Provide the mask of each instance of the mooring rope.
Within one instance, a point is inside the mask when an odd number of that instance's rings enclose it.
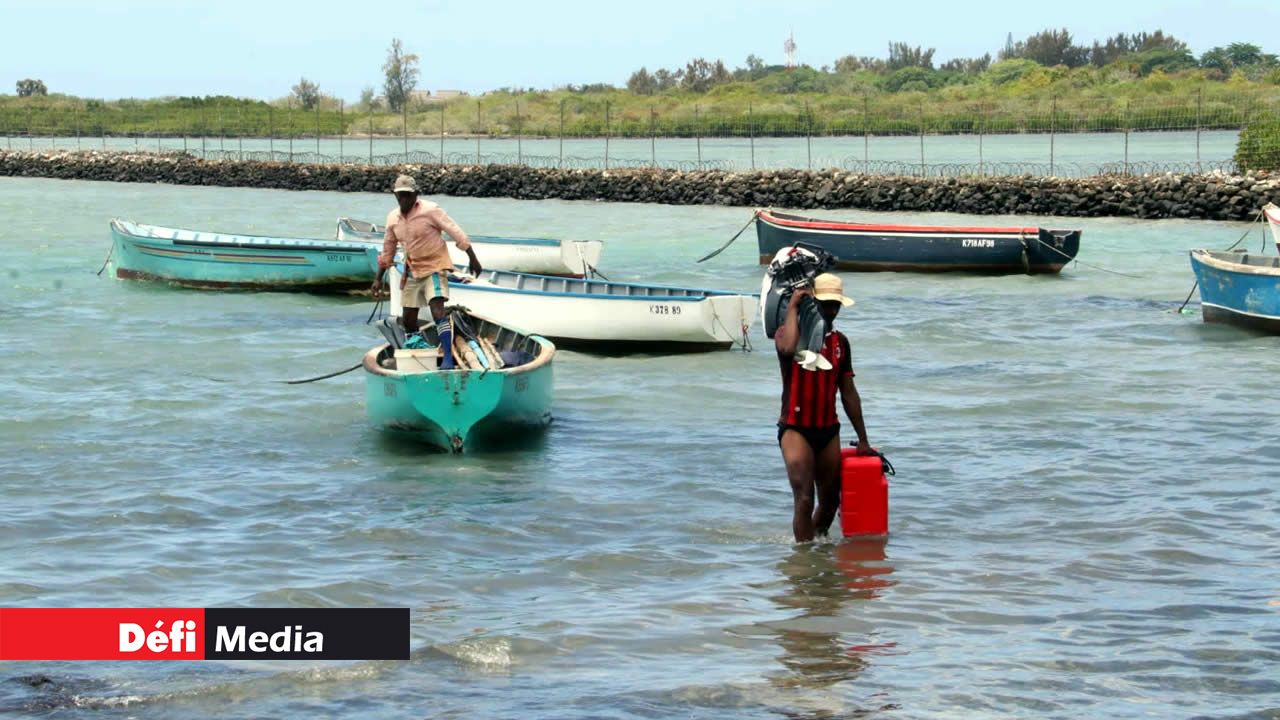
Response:
[[[1187,305],[1198,287],[1198,278],[1193,284],[1193,286],[1185,300],[1175,312],[1177,314],[1181,314],[1183,310]],[[1232,250],[1247,238],[1248,234],[1254,230],[1251,226],[1240,238],[1223,252],[1228,252]],[[1263,215],[1263,211],[1259,211],[1257,215],[1251,223],[1260,221]],[[1264,252],[1265,250],[1265,232],[1264,234]]]
[[[109,247],[108,253],[101,268],[97,271],[96,275],[100,276],[106,268],[112,256],[114,249],[114,241]]]
[[[736,233],[731,237],[729,241],[713,252],[697,260],[696,263],[701,263],[718,255],[726,249],[753,223],[757,220],[759,212],[758,210],[752,213],[751,219]]]

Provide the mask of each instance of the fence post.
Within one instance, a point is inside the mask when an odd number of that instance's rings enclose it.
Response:
[[[29,151],[34,151],[33,142],[33,131],[32,108],[30,104],[27,105],[27,134],[29,147]]]
[[[244,109],[242,104],[237,109],[237,130],[238,152],[238,160],[243,162],[243,141],[245,133],[245,127],[243,119]]]
[[[373,148],[373,136],[372,113],[372,108],[369,109],[370,114],[368,120],[368,138],[369,142],[368,149],[368,164],[372,166]]]
[[[748,129],[749,133],[751,169],[754,171],[755,167],[754,139],[754,130],[753,107],[752,103],[749,103],[748,108]]]
[[[807,159],[807,169],[812,172],[812,152],[811,148],[812,130],[812,114],[807,99],[804,104],[806,121],[806,137]]]
[[[107,146],[105,141],[106,131],[106,126],[105,121],[100,121],[100,131],[102,147],[105,152]],[[102,108],[105,113],[105,98],[103,98],[102,103],[103,103]]]
[[[187,137],[191,129],[190,124],[188,123],[183,125],[182,129],[183,143],[183,151],[185,155],[188,151],[188,139]]]
[[[560,117],[559,130],[559,154],[558,167],[563,168],[563,154],[564,132],[565,114],[564,109],[565,101],[563,98],[560,104],[559,113]]]
[[[440,140],[439,161],[439,165],[443,166],[445,161],[445,134],[446,130],[445,123],[445,115],[446,103],[442,101],[440,104],[441,109],[440,116]]]
[[[609,163],[609,152],[610,130],[610,102],[606,100],[605,109],[605,144],[604,169],[608,171]]]
[[[481,142],[480,131],[482,123],[481,114],[481,101],[477,98],[477,123],[476,146],[476,165],[480,165],[481,161]]]
[[[978,175],[982,176],[984,172],[983,137],[984,123],[986,115],[984,103],[980,103],[977,114],[978,118],[978,140],[979,170]]]
[[[650,123],[651,145],[651,167],[656,167],[656,111],[653,105],[651,103],[650,112]]]
[[[201,129],[201,158],[206,160],[207,156],[206,142],[207,128],[207,109],[202,101],[200,117]]]
[[[224,124],[221,112],[221,106],[218,106],[217,119],[219,126],[219,147],[220,153],[225,152],[225,124]]]
[[[701,170],[703,166],[701,146],[701,135],[700,112],[699,106],[695,104],[695,131],[697,147],[697,157],[698,169]]]
[[[157,153],[162,152],[161,141],[162,132],[160,131],[158,123],[155,132],[156,132],[157,148]],[[158,116],[161,110],[157,107],[157,114]]]
[[[1055,156],[1056,115],[1056,94],[1051,95],[1050,154],[1050,162],[1049,164],[1050,176],[1054,176]]]
[[[864,93],[864,173],[868,172],[869,168],[869,134],[870,126],[869,103],[869,96]]]
[[[1130,116],[1130,100],[1126,100],[1124,122],[1124,168],[1123,172],[1125,176],[1129,176],[1129,150]]]
[[[320,113],[321,101],[317,99],[316,110],[316,145],[317,161],[318,163],[321,150],[320,144],[321,126],[321,115]]]
[[[1196,157],[1197,173],[1202,172],[1200,140],[1202,120],[1202,89],[1197,88],[1196,125]]]
[[[79,119],[79,107],[78,104],[73,107],[74,121],[76,137],[77,151],[81,150],[80,126]]]
[[[291,165],[293,162],[293,149],[294,129],[292,109],[292,102],[290,98],[287,105],[287,112],[289,127],[288,161]]]
[[[268,118],[269,130],[268,134],[269,140],[269,159],[272,163],[275,161],[274,154],[274,134],[273,111],[273,106],[268,103]]]
[[[340,116],[338,137],[339,141],[339,152],[338,161],[340,165],[344,162],[344,149],[345,127],[345,99],[339,99],[339,112]]]
[[[402,99],[402,125],[403,147],[403,163],[408,163],[407,125],[407,113],[408,97]]]
[[[926,177],[927,173],[925,157],[924,124],[924,107],[922,101],[919,107],[919,136],[921,164],[921,177]]]
[[[517,165],[523,165],[522,156],[522,125],[518,98],[515,102],[516,114],[516,122],[517,126],[516,130],[517,138]]]

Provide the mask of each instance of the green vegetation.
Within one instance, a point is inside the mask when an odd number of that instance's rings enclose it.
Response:
[[[319,134],[548,136],[795,136],[833,134],[1001,133],[1148,130],[1239,129],[1280,114],[1280,60],[1255,45],[1237,43],[1210,49],[1196,59],[1183,42],[1161,32],[1122,34],[1089,45],[1077,44],[1066,30],[1046,30],[1016,42],[1011,36],[995,57],[956,58],[934,67],[934,49],[890,42],[887,58],[845,56],[822,68],[769,66],[752,54],[741,68],[730,69],[721,61],[696,58],[681,68],[634,71],[623,89],[601,84],[543,90],[506,88],[480,96],[428,102],[417,92],[418,58],[393,39],[382,69],[383,98],[367,86],[357,104],[346,106],[303,78],[288,99],[267,102],[221,97],[96,101],[58,95],[0,96],[0,131],[12,135],[200,135],[298,137]]]
[[[417,82],[419,71],[417,66],[419,58],[414,54],[409,54],[404,51],[401,41],[393,38],[383,69],[384,77],[384,93],[391,111],[398,112],[405,109]]]
[[[1280,118],[1267,121],[1253,123],[1242,131],[1234,159],[1237,166],[1242,170],[1257,170],[1280,171]]]
[[[55,94],[38,98],[19,98],[0,96],[0,132],[10,136],[77,136],[174,137],[187,136],[298,137],[315,134],[318,126],[322,134],[339,134],[348,123],[340,116],[338,101],[325,97],[319,98],[315,109],[305,112],[293,98],[270,103],[222,96],[107,101],[78,98]]]

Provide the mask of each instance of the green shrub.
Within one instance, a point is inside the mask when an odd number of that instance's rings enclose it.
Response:
[[[1246,127],[1241,133],[1234,159],[1237,165],[1242,171],[1257,170],[1280,171],[1280,119],[1263,122],[1255,122]]]

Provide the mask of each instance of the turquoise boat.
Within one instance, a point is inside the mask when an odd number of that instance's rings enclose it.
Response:
[[[552,362],[557,348],[543,337],[525,334],[475,315],[462,316],[454,311],[456,369],[439,370],[440,351],[434,326],[422,331],[425,348],[408,349],[397,319],[385,320],[382,330],[391,342],[368,350],[362,361],[366,379],[366,405],[370,422],[376,427],[413,436],[427,444],[449,452],[459,453],[521,440],[550,423],[553,388]],[[475,339],[468,344],[459,328],[465,322]]]
[[[159,281],[190,287],[202,288],[331,292],[367,289],[373,280],[380,245],[369,242],[267,237],[229,234],[147,225],[114,218],[110,223],[113,241],[109,262],[116,278]]]

